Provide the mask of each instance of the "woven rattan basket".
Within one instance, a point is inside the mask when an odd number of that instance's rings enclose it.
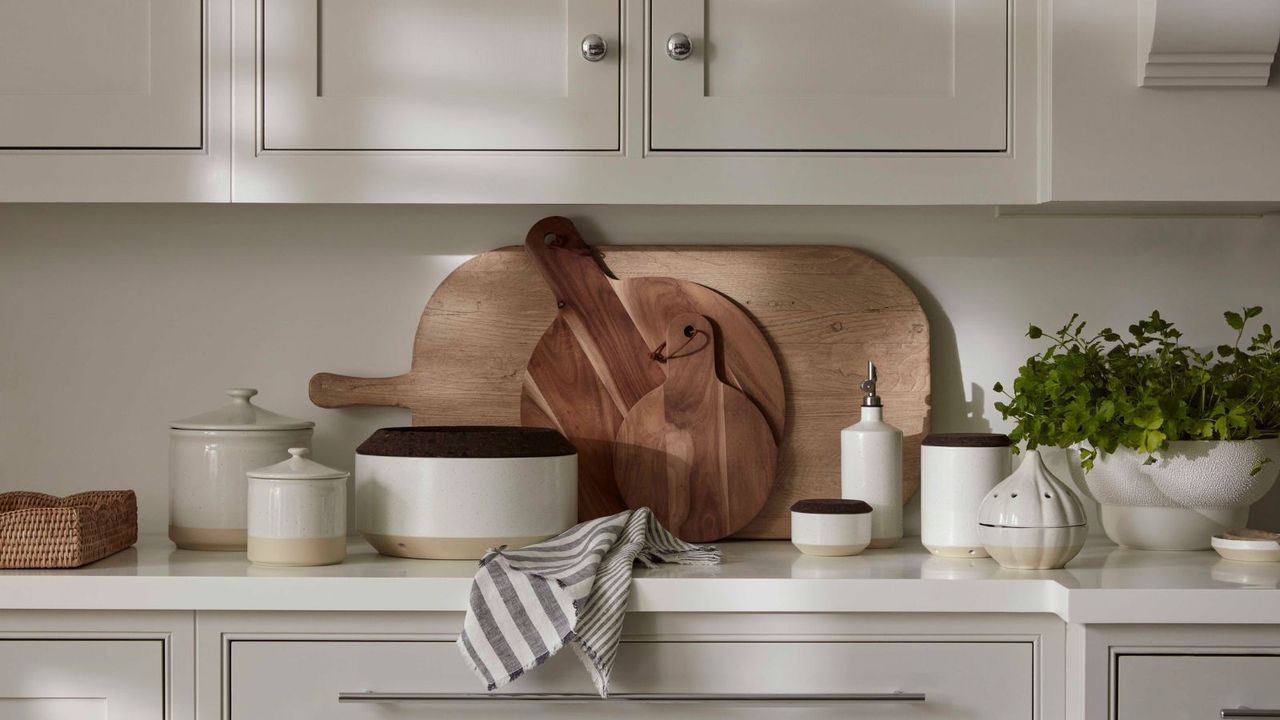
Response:
[[[0,493],[0,568],[70,568],[88,564],[133,545],[137,539],[137,501],[133,490],[119,491],[90,491],[62,498],[40,493],[23,491]]]

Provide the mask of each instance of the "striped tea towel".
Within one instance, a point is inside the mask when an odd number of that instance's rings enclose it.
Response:
[[[494,549],[485,554],[473,583],[467,615],[457,643],[467,664],[484,680],[489,690],[505,685],[546,660],[570,642],[586,666],[602,698],[606,695],[628,602],[634,562],[638,561],[650,567],[663,563],[707,565],[720,563],[720,553],[715,547],[690,545],[675,537],[659,524],[648,507],[582,523],[550,540],[516,550]]]

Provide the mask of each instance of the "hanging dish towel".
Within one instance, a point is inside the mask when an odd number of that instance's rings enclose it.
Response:
[[[629,597],[633,568],[637,560],[650,568],[659,564],[711,565],[720,563],[720,551],[713,546],[696,546],[680,541],[660,525],[647,507],[582,523],[550,540],[516,550],[495,549],[487,552],[473,581],[468,611],[457,643],[468,665],[482,678],[490,690],[506,684],[539,665],[567,644],[572,644],[588,670],[601,696],[606,696]]]

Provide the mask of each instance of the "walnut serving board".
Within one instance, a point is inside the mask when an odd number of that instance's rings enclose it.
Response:
[[[801,498],[840,497],[840,430],[858,420],[858,387],[869,359],[877,363],[886,420],[904,431],[904,501],[919,489],[919,444],[929,429],[930,391],[929,332],[926,316],[913,292],[891,269],[868,255],[849,248],[824,246],[594,246],[597,254],[616,278],[659,276],[691,281],[712,288],[732,299],[754,319],[774,349],[786,390],[785,429],[778,445],[778,471],[774,490],[761,513],[734,538],[788,539],[790,504]],[[557,316],[554,296],[521,245],[483,253],[463,264],[441,283],[427,304],[417,330],[410,372],[397,377],[367,379],[322,373],[312,377],[310,391],[313,403],[330,408],[364,405],[405,407],[412,411],[414,424],[520,424],[523,372],[538,342]]]

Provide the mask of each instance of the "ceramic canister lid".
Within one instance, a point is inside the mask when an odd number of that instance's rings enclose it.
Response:
[[[806,514],[867,514],[873,511],[872,507],[864,501],[855,499],[837,499],[820,498],[816,499],[804,499],[796,502],[790,507],[791,512]]]
[[[251,478],[285,480],[321,480],[344,479],[348,477],[349,473],[330,468],[307,458],[310,451],[306,448],[291,448],[287,451],[292,456],[287,460],[269,466],[248,471],[246,475]]]
[[[555,429],[531,427],[493,426],[415,426],[411,427],[385,428],[377,430],[357,448],[357,455],[427,458],[536,458],[575,455],[577,449]]]
[[[927,435],[922,442],[922,446],[941,447],[974,448],[1009,447],[1013,444],[1008,435],[996,433],[942,433]]]
[[[258,393],[257,389],[247,388],[234,388],[226,390],[226,394],[233,399],[230,403],[218,409],[171,423],[171,428],[182,430],[223,430],[246,431],[290,430],[314,428],[314,422],[287,417],[264,409],[252,403],[250,399]]]

